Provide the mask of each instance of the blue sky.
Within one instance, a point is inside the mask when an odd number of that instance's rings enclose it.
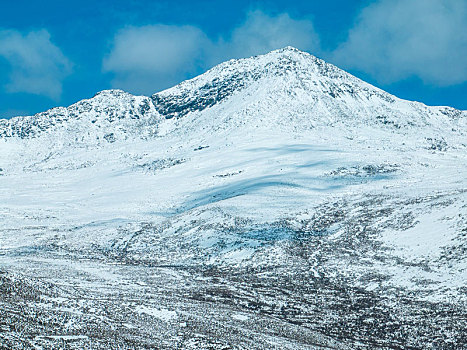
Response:
[[[260,54],[287,45],[291,45],[320,57],[397,96],[434,105],[448,105],[467,110],[467,2],[463,0],[411,0],[243,1],[134,1],[126,0],[100,1],[17,0],[0,2],[0,118],[36,113],[58,105],[68,105],[81,99],[91,97],[98,91],[111,88],[120,88],[133,93],[148,95],[199,74],[214,65],[228,59]]]

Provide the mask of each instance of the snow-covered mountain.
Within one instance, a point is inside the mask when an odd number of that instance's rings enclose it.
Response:
[[[307,53],[288,47],[264,55],[222,63],[200,76],[148,97],[134,96],[119,90],[108,90],[66,108],[61,107],[33,116],[0,120],[0,248],[1,305],[0,344],[8,348],[18,341],[25,346],[51,346],[64,343],[71,347],[200,348],[461,348],[466,345],[463,327],[466,305],[467,112],[447,107],[434,107],[399,99]],[[23,317],[17,314],[26,302],[28,312]],[[7,328],[10,323],[22,324],[22,330]],[[48,319],[62,319],[49,326]]]
[[[349,127],[358,127],[365,125],[398,129],[402,132],[408,132],[415,127],[428,127],[433,131],[463,131],[466,113],[449,107],[429,107],[420,103],[404,101],[360,80],[344,71],[309,54],[289,47],[261,56],[225,62],[198,77],[184,82],[172,88],[155,94],[149,98],[141,96],[133,96],[120,90],[105,90],[90,99],[81,101],[67,108],[59,107],[34,116],[0,120],[0,137],[5,138],[14,137],[33,138],[52,133],[57,140],[57,133],[73,142],[85,140],[92,141],[123,139],[130,135],[148,136],[156,133],[160,119],[182,118],[188,115],[191,120],[200,119],[208,127],[225,129],[245,125],[256,127],[278,127],[308,130],[315,127],[343,125]],[[114,133],[114,137],[104,137]]]

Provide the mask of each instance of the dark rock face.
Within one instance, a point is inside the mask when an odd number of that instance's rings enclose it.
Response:
[[[229,97],[233,92],[237,91],[245,86],[245,76],[238,75],[226,80],[220,81],[219,79],[215,80],[210,83],[203,86],[193,95],[185,94],[187,95],[169,96],[166,97],[156,94],[152,96],[152,100],[157,111],[166,118],[170,119],[175,117],[180,118],[191,112],[203,111],[203,110],[223,101],[225,99]]]

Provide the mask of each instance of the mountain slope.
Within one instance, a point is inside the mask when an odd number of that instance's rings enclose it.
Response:
[[[238,348],[261,349],[358,348],[445,349],[466,347],[463,325],[466,303],[467,189],[466,112],[446,107],[432,107],[396,98],[311,55],[289,47],[261,56],[226,62],[200,76],[149,97],[135,96],[116,90],[106,91],[69,107],[54,109],[34,117],[16,118],[0,122],[0,289],[0,345],[8,348],[19,342],[25,347],[51,347],[65,344],[71,348]],[[22,325],[11,330],[10,324]]]

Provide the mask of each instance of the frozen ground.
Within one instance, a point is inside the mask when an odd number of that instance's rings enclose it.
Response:
[[[135,97],[120,91],[106,91],[68,108],[58,108],[37,116],[0,122],[0,348],[141,349],[456,349],[467,348],[466,327],[467,163],[466,112],[400,100],[310,55],[288,48],[262,56],[225,63],[197,78],[150,97]]]

